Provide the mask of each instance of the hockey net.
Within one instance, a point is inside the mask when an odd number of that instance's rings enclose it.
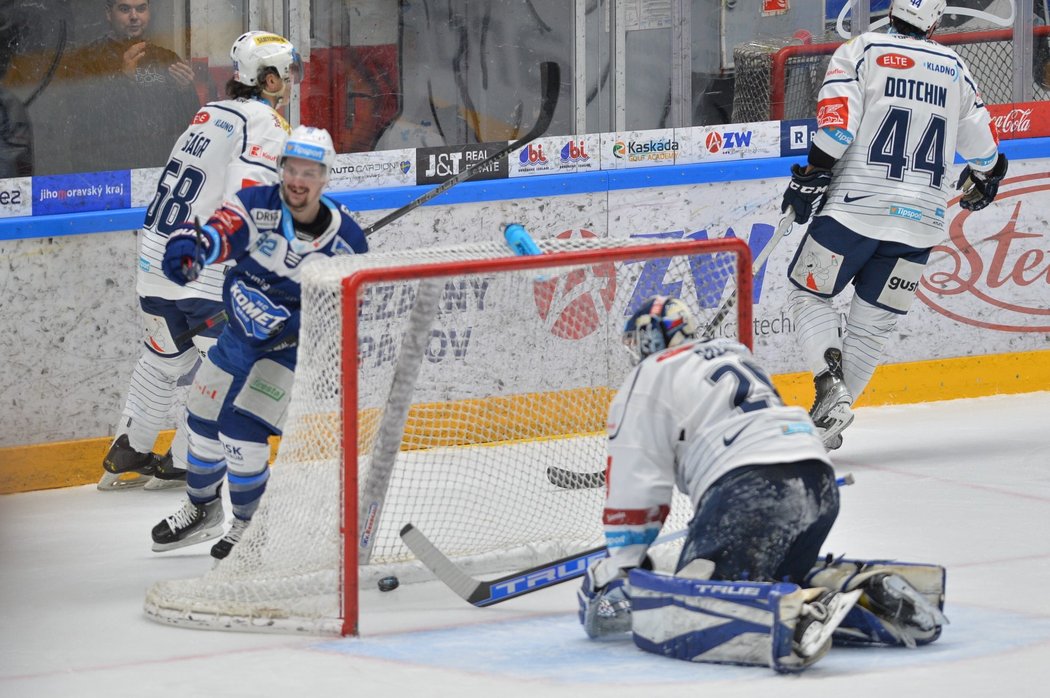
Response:
[[[752,298],[748,245],[735,239],[657,243],[584,237],[585,231],[568,231],[559,238],[539,243],[544,255],[513,258],[502,245],[490,244],[326,259],[303,270],[303,310],[298,367],[288,419],[267,490],[249,529],[230,555],[201,578],[156,583],[146,594],[146,614],[161,622],[205,628],[358,634],[358,586],[395,574],[402,583],[432,578],[399,539],[400,528],[411,522],[470,575],[521,569],[603,544],[601,517],[604,488],[557,486],[548,475],[548,467],[592,475],[605,469],[604,433],[607,407],[631,363],[620,341],[625,317],[648,296],[670,292],[689,303],[703,328],[729,298]],[[735,303],[716,334],[751,342],[751,302]],[[689,502],[677,492],[666,530],[682,529],[690,516]]]
[[[814,118],[816,110],[817,96],[833,52],[841,45],[841,41],[805,45],[799,39],[759,38],[734,47],[735,78],[732,120],[736,123]],[[935,34],[934,41],[954,49],[966,64],[980,89],[986,104],[1004,104],[1013,102],[1013,30],[999,29]],[[1043,84],[1045,51],[1036,51],[1036,100],[1050,99],[1050,90]],[[1034,37],[1039,46],[1050,40],[1050,26],[1039,26],[1034,28]]]

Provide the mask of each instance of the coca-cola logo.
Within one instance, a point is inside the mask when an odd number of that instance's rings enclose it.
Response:
[[[993,117],[992,120],[998,133],[1004,136],[1010,134],[1026,134],[1031,130],[1032,126],[1031,118],[1032,114],[1032,109],[1015,108],[1004,114]]]
[[[948,203],[956,215],[949,219],[947,242],[933,248],[917,293],[919,298],[936,312],[962,323],[986,329],[1008,332],[1050,333],[1050,234],[1045,225],[1046,210],[1045,202],[1050,199],[1050,171],[1004,179],[994,203],[980,212],[971,213],[958,207],[959,197]]]
[[[572,270],[534,284],[534,298],[538,312],[550,332],[559,338],[577,340],[591,335],[604,324],[612,308],[616,293],[616,270],[613,262],[604,262],[592,266]],[[557,239],[598,238],[593,232],[583,229],[565,231],[557,235]]]

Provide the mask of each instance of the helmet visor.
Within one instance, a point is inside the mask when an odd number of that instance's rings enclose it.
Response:
[[[291,60],[288,69],[288,74],[285,78],[286,81],[289,81],[293,84],[297,84],[302,81],[304,73],[303,65],[301,57],[297,50],[293,50]]]

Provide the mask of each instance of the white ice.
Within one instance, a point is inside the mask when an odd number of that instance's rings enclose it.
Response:
[[[842,511],[825,549],[850,556],[940,563],[948,568],[946,612],[951,621],[936,644],[916,649],[837,649],[801,676],[779,676],[769,669],[693,664],[638,651],[630,641],[588,642],[575,620],[575,581],[484,610],[472,608],[437,582],[403,586],[392,593],[362,590],[362,637],[342,639],[197,631],[155,624],[141,614],[144,589],[156,580],[199,575],[211,564],[206,544],[158,556],[149,551],[149,528],[178,506],[180,491],[99,493],[91,486],[0,497],[0,696],[381,696],[602,696],[845,696],[1050,696],[1050,392],[861,410],[835,458],[839,474],[853,472],[857,484],[842,491]]]

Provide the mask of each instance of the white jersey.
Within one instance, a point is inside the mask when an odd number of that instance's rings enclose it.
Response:
[[[953,163],[956,150],[976,171],[989,171],[997,159],[997,141],[988,113],[967,67],[954,51],[935,42],[896,34],[867,32],[840,46],[832,57],[818,99],[817,115],[818,129],[812,144],[837,159],[822,215],[828,215],[859,234],[875,239],[896,241],[920,248],[933,246],[943,240],[948,192],[956,183],[947,176],[946,167]]]
[[[156,195],[147,210],[144,225],[140,232],[137,292],[139,296],[153,296],[174,300],[193,298],[221,301],[226,265],[206,266],[198,279],[181,287],[165,277],[161,265],[168,236],[181,224],[199,218],[203,223],[227,200],[247,186],[278,183],[277,160],[289,131],[288,122],[265,102],[253,99],[215,101],[202,107],[175,145],[158,183]]]
[[[811,459],[831,464],[806,410],[784,405],[766,373],[753,362],[745,346],[724,338],[706,342],[696,341],[649,356],[631,371],[609,408],[607,494],[603,518],[611,565],[620,568],[637,566],[668,515],[674,485],[688,496],[695,510],[709,487],[723,475],[742,466],[797,462]]]

